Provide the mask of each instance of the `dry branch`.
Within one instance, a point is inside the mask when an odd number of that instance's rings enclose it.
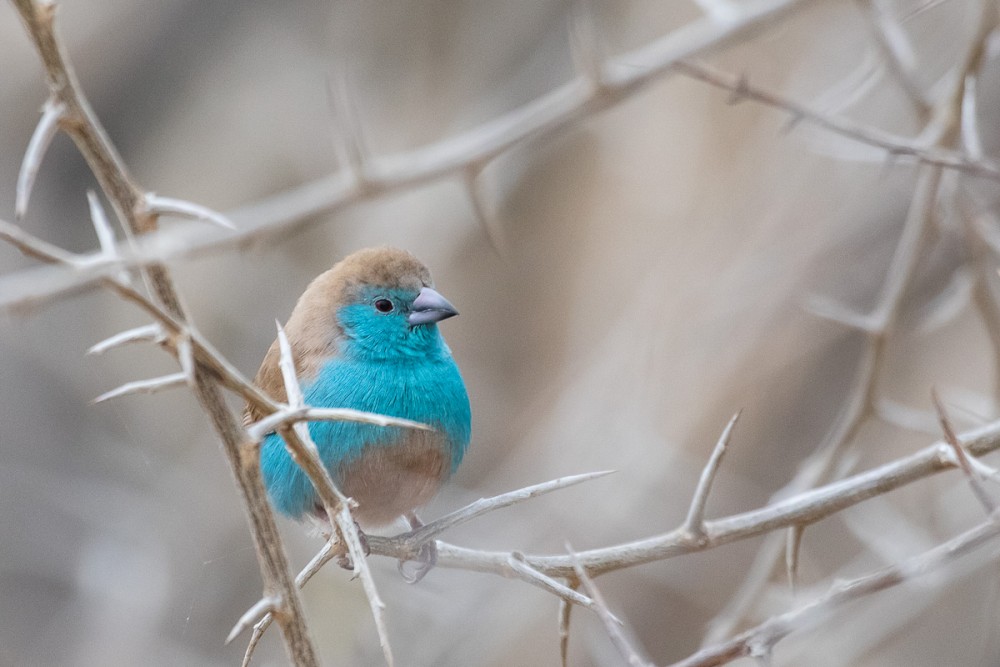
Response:
[[[774,617],[728,641],[704,648],[686,659],[674,663],[671,667],[712,667],[725,664],[744,656],[768,654],[776,643],[794,631],[825,618],[846,604],[930,573],[949,564],[1000,536],[1000,518],[992,514],[988,520],[954,538],[900,564],[887,566],[868,575],[832,586],[827,593],[813,601],[796,609]]]
[[[147,208],[144,192],[137,187],[88,103],[62,50],[54,29],[55,6],[29,0],[13,0],[44,65],[53,103],[64,106],[60,127],[70,136],[85,159],[123,224],[133,233],[139,234],[156,229],[156,217]],[[277,616],[284,637],[289,658],[295,665],[317,665],[316,653],[308,634],[297,590],[293,583],[271,509],[267,501],[260,475],[259,465],[253,458],[248,462],[241,451],[242,433],[237,420],[227,407],[214,379],[200,365],[194,376],[194,391],[221,439],[244,500],[263,576],[265,593],[281,599],[280,612]],[[186,320],[178,295],[165,268],[153,266],[147,271],[157,299],[168,314],[182,321]]]

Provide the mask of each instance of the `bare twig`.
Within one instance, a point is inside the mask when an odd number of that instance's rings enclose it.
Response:
[[[682,527],[661,535],[579,552],[577,556],[590,573],[595,575],[710,549],[736,541],[795,526],[806,526],[871,498],[879,496],[933,474],[956,467],[955,458],[949,445],[939,442],[910,455],[867,471],[773,502],[761,508],[705,522],[705,539],[694,543]],[[507,577],[518,576],[509,563],[510,552],[474,550],[439,541],[437,566],[492,573]],[[1000,449],[1000,422],[996,422],[959,436],[968,454],[977,457]],[[399,559],[408,557],[415,549],[407,534],[394,537],[367,536],[371,554]],[[524,562],[537,571],[552,577],[567,577],[574,573],[572,559],[563,555],[540,555],[524,554]],[[778,555],[784,542],[779,540]]]
[[[232,212],[227,217],[238,224],[237,232],[223,232],[179,223],[139,241],[138,251],[122,250],[119,254],[130,266],[160,263],[243,244],[252,239],[287,231],[320,213],[332,211],[372,196],[414,187],[442,178],[461,176],[470,166],[480,168],[520,143],[552,134],[632,97],[653,82],[674,72],[679,61],[722,49],[749,33],[778,22],[795,10],[804,8],[817,0],[750,0],[737,4],[737,14],[722,22],[708,15],[647,45],[604,62],[603,86],[598,91],[582,76],[511,112],[468,131],[407,153],[367,159],[364,164],[362,184],[352,173],[330,176]],[[100,266],[72,275],[55,268],[33,275],[35,286],[28,301],[35,303],[91,285],[110,273],[112,267]],[[1000,169],[988,163],[974,163],[958,155],[942,155],[902,144],[897,152],[1000,179]],[[4,281],[0,281],[0,309],[25,305],[25,300],[4,289]],[[883,141],[887,150],[896,145],[889,141]]]
[[[522,553],[516,551],[510,553],[507,560],[508,565],[522,580],[537,586],[561,598],[561,602],[576,604],[595,611],[599,614],[603,613],[597,607],[594,600],[538,571],[526,563]],[[623,622],[608,611],[606,612],[619,626]]]
[[[786,532],[786,545],[785,552],[786,572],[789,589],[795,592],[801,546],[804,535],[804,527],[800,526],[794,526]]]
[[[481,498],[457,510],[407,533],[399,535],[396,539],[409,544],[416,554],[420,546],[448,530],[490,512],[562,489],[612,474],[615,471],[599,471],[567,476],[487,498]]]
[[[876,43],[890,73],[894,76],[917,111],[925,118],[933,108],[924,92],[915,80],[916,56],[907,36],[900,23],[888,16],[877,0],[858,0],[857,4],[870,27]]]
[[[558,610],[558,632],[561,663],[562,667],[567,667],[568,663],[568,653],[570,633],[570,624],[573,605],[569,601],[564,598],[560,598]],[[579,587],[579,580],[575,577],[567,577],[566,587],[575,590]]]
[[[957,170],[974,175],[996,180],[1000,179],[1000,165],[988,160],[978,160],[966,154],[925,144],[867,126],[860,125],[844,118],[824,114],[777,94],[750,85],[746,78],[729,74],[705,64],[686,60],[675,65],[678,72],[709,84],[729,91],[743,99],[748,99],[786,112],[798,122],[806,122],[852,140],[884,150],[893,158],[910,157],[922,163]]]
[[[877,413],[878,387],[885,361],[888,342],[898,317],[905,290],[915,270],[933,218],[933,205],[936,199],[941,175],[939,166],[923,165],[919,171],[917,182],[901,235],[882,286],[878,302],[869,314],[856,316],[855,320],[862,320],[867,324],[862,330],[867,340],[851,389],[834,424],[818,448],[800,467],[793,480],[774,496],[779,497],[808,489],[823,481],[848,449],[858,431],[868,418]],[[713,644],[731,634],[771,575],[781,555],[792,556],[797,564],[797,548],[791,553],[787,547],[790,537],[771,536],[765,542],[745,582],[726,610],[714,619],[704,639],[704,644]],[[795,525],[799,535],[793,538],[799,542],[805,525]]]
[[[381,648],[387,665],[392,667],[394,660],[389,641],[384,612],[385,606],[378,594],[367,560],[366,554],[350,511],[349,503],[342,503],[341,508],[335,519],[346,542],[351,557],[355,572],[361,579],[372,613],[375,622]]]
[[[622,631],[620,621],[611,613],[598,588],[588,574],[585,567],[577,557],[571,546],[567,543],[566,548],[572,560],[575,574],[582,586],[590,595],[594,601],[595,608],[612,642],[631,667],[652,667],[652,663],[642,657]]]
[[[711,667],[725,664],[763,649],[769,650],[779,641],[794,631],[825,618],[846,604],[932,572],[975,550],[1000,536],[1000,522],[994,514],[988,520],[952,539],[900,564],[888,566],[862,577],[832,586],[826,594],[801,607],[769,619],[763,623],[727,641],[704,648],[688,658],[675,663],[670,667]]]
[[[352,501],[342,494],[333,482],[329,472],[324,464],[304,422],[299,421],[290,427],[286,424],[279,431],[293,460],[300,466],[310,479],[328,516],[332,519],[340,542],[347,548],[355,572],[360,578],[370,605],[386,663],[391,667],[394,663],[384,616],[385,605],[380,598],[366,559],[366,555],[358,529],[351,515]],[[279,363],[290,408],[304,408],[304,397],[296,374],[291,346],[280,323],[276,323],[280,354]],[[246,661],[250,658],[258,640],[252,638],[245,656]],[[318,555],[312,562],[327,562]],[[266,625],[262,622],[259,626],[261,634]]]
[[[336,556],[343,549],[334,542],[328,540],[323,547],[310,561],[296,577],[295,582],[297,587],[301,589],[322,567]],[[243,658],[242,667],[248,667],[255,649],[263,635],[273,620],[273,613],[267,613],[254,626],[253,631]]]
[[[64,106],[61,127],[75,143],[119,217],[134,234],[144,233],[156,229],[156,217],[147,207],[144,193],[133,181],[125,165],[89,105],[62,50],[54,29],[55,6],[23,0],[12,0],[35,46],[44,66],[52,100]],[[215,427],[238,483],[248,516],[264,582],[265,596],[280,598],[282,606],[279,620],[289,658],[296,665],[312,666],[317,664],[316,653],[308,634],[297,590],[292,582],[285,554],[263,486],[256,451],[241,448],[242,432],[235,417],[226,405],[216,383],[209,371],[199,366],[194,379],[194,392]],[[160,266],[151,266],[147,272],[156,298],[170,316],[185,321],[182,305],[168,273]]]

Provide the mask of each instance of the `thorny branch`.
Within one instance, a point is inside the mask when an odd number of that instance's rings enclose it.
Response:
[[[717,645],[705,648],[685,659],[675,663],[670,667],[715,667],[746,656],[767,658],[776,643],[793,632],[827,617],[846,604],[898,585],[934,571],[949,564],[1000,536],[1000,517],[993,513],[989,519],[962,534],[902,563],[885,567],[868,575],[835,585],[824,595],[798,608],[771,618],[757,626]]]
[[[182,222],[139,239],[135,248],[120,248],[116,262],[104,261],[73,269],[32,269],[0,280],[0,309],[33,304],[87,287],[125,266],[140,266],[213,253],[296,228],[321,213],[330,213],[363,200],[405,190],[444,178],[467,179],[516,145],[558,132],[635,96],[653,82],[676,73],[731,90],[738,99],[751,99],[788,112],[793,119],[809,122],[846,137],[885,150],[889,156],[909,158],[1000,181],[1000,167],[993,162],[891,134],[811,110],[791,100],[750,85],[746,78],[726,74],[690,60],[720,50],[748,33],[777,22],[796,9],[803,8],[815,0],[754,0],[733,5],[733,12],[723,20],[707,16],[638,49],[606,60],[596,86],[588,64],[576,79],[515,110],[468,131],[404,154],[356,157],[364,163],[342,171],[232,212],[226,217],[237,225],[235,233]],[[351,146],[355,145],[349,113],[341,128]],[[584,49],[585,62],[592,60],[591,51]]]
[[[898,318],[906,288],[911,282],[934,220],[944,163],[925,160],[920,169],[902,233],[880,293],[879,301],[870,314],[861,315],[835,304],[814,300],[811,307],[814,312],[866,334],[867,344],[852,388],[824,443],[801,465],[799,473],[776,497],[795,493],[821,482],[841,461],[862,424],[875,415],[892,422],[890,413],[878,396],[879,381],[885,366],[886,351]],[[959,74],[928,114],[922,105],[916,104],[917,112],[928,120],[927,133],[931,151],[946,150],[954,141],[961,121],[968,116],[960,108],[967,98],[962,88],[970,73],[978,70],[986,43],[996,22],[995,12],[988,3],[982,3],[980,26],[958,69]],[[687,63],[691,74],[704,81],[731,91],[736,99],[748,98],[788,111],[795,120],[805,120],[849,138],[888,149],[880,140],[878,131],[872,133],[849,122],[819,114],[769,93],[752,89],[744,78],[736,81],[708,68]],[[771,536],[762,546],[746,580],[726,609],[713,620],[702,645],[713,644],[730,635],[768,581],[783,548],[777,536]],[[792,526],[786,536],[784,551],[789,582],[793,587],[804,526]],[[892,42],[883,32],[891,21],[883,17],[875,25],[881,41]],[[883,51],[892,60],[898,49],[888,49]],[[897,72],[900,68],[890,64],[890,71]],[[987,304],[981,307],[986,314],[990,312]]]
[[[296,665],[317,665],[317,656],[307,629],[297,589],[294,585],[272,511],[267,501],[255,449],[243,447],[243,433],[236,418],[225,404],[217,382],[209,371],[209,366],[198,363],[192,381],[194,392],[222,441],[245,505],[261,569],[266,596],[273,599],[277,619],[281,628],[289,658]],[[54,107],[62,107],[58,117],[58,125],[76,144],[128,232],[140,234],[152,231],[157,227],[157,216],[148,203],[146,194],[136,185],[89,105],[61,48],[54,29],[55,6],[30,0],[13,0],[43,62]],[[148,266],[146,274],[155,294],[155,301],[170,317],[182,322],[187,319],[169,274],[163,265]],[[27,161],[27,167],[41,159],[39,155]]]
[[[924,163],[908,222],[879,305],[870,317],[842,317],[842,321],[863,331],[874,341],[862,369],[861,391],[834,441],[848,441],[860,420],[872,413],[880,354],[917,256],[942,167],[1000,181],[1000,167],[970,147],[968,154],[948,148],[954,127],[942,130],[934,142],[906,139],[818,112],[688,59],[720,48],[806,4],[808,0],[751,0],[742,4],[702,0],[707,16],[645,47],[614,59],[601,59],[589,24],[577,24],[575,53],[581,72],[576,80],[482,127],[408,154],[372,159],[357,150],[346,178],[330,177],[224,217],[197,205],[144,192],[134,181],[84,98],[53,31],[53,5],[13,0],[44,62],[51,95],[26,153],[17,187],[16,217],[23,217],[44,151],[58,130],[69,134],[85,157],[129,236],[141,235],[115,246],[109,229],[93,216],[102,251],[88,257],[69,253],[0,220],[0,236],[35,258],[62,267],[4,279],[4,286],[44,277],[33,289],[4,294],[0,307],[20,305],[99,283],[140,307],[157,323],[95,346],[97,352],[137,339],[159,343],[176,356],[184,371],[169,378],[130,384],[157,388],[175,381],[190,382],[223,442],[247,508],[264,579],[265,596],[237,623],[234,634],[255,623],[247,660],[271,618],[278,620],[294,664],[316,664],[295,590],[346,546],[365,586],[388,663],[392,661],[378,597],[350,513],[350,502],[335,489],[310,440],[303,421],[320,418],[353,418],[412,427],[421,425],[369,415],[311,409],[291,398],[287,406],[275,403],[239,374],[192,326],[162,262],[223,248],[294,226],[313,215],[385,193],[456,175],[465,180],[516,144],[557,131],[629,98],[649,83],[674,71],[729,90],[736,96],[766,104],[845,137]],[[784,528],[800,529],[851,506],[945,469],[961,466],[972,480],[982,465],[970,459],[1000,449],[1000,421],[956,438],[942,415],[947,439],[908,457],[814,489],[803,489],[756,510],[706,522],[704,512],[710,486],[734,424],[730,422],[709,462],[683,526],[662,535],[578,553],[551,556],[479,551],[438,542],[438,565],[519,578],[561,597],[561,652],[565,660],[570,604],[582,604],[598,611],[613,636],[614,621],[589,578],[611,571],[699,551]],[[257,441],[271,428],[277,428],[315,485],[343,541],[326,544],[293,584],[259,476]],[[820,600],[771,620],[721,647],[709,648],[679,665],[721,664],[703,656],[752,654],[795,629],[799,618],[827,612],[846,601],[897,584],[908,576],[937,567],[1000,533],[993,515],[986,523],[914,559],[834,589]],[[390,538],[368,537],[372,554],[406,559],[447,529],[491,511],[593,477],[599,473],[549,482],[476,503],[416,530]],[[271,414],[245,434],[221,399],[220,384]],[[230,218],[240,223],[235,232],[204,231],[189,224],[158,231],[158,215],[168,213],[228,226]],[[123,270],[142,268],[155,298],[134,289]],[[883,17],[872,17],[887,54],[899,54],[885,38]],[[348,131],[345,146],[360,146],[355,133]],[[592,597],[575,592],[581,583]]]

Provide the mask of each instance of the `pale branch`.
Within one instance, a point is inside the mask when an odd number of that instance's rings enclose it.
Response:
[[[738,410],[727,424],[718,440],[708,461],[700,476],[683,528],[688,531],[692,539],[700,539],[704,534],[704,517],[707,501],[713,482],[728,446],[735,425],[741,414]]]
[[[915,453],[869,470],[771,503],[761,508],[705,522],[705,538],[699,541],[692,541],[683,527],[658,535],[625,543],[578,552],[579,560],[594,575],[707,550],[781,529],[812,524],[871,498],[879,496],[939,472],[955,468],[957,463],[950,447],[945,442],[938,442]],[[510,552],[474,550],[439,541],[437,566],[497,574],[509,578],[517,575],[509,563]],[[1000,448],[1000,420],[964,434],[960,439],[969,454],[977,458]],[[372,554],[400,559],[409,557],[415,547],[406,533],[395,537],[367,536]],[[526,554],[523,561],[537,571],[552,577],[568,577],[574,573],[572,559],[563,555],[538,555]]]
[[[295,582],[296,586],[301,589],[324,565],[335,557],[341,549],[331,540],[327,540],[324,546],[310,561],[296,577]],[[273,613],[267,613],[253,626],[253,631],[243,658],[242,667],[248,667],[258,643],[273,620]]]
[[[786,573],[789,589],[794,592],[796,588],[796,584],[801,546],[804,535],[804,527],[800,526],[792,526],[786,533],[785,555]]]
[[[715,52],[811,4],[817,0],[749,0],[739,4],[737,13],[723,22],[707,15],[647,45],[604,61],[602,86],[597,90],[582,75],[527,104],[468,131],[409,152],[367,159],[362,180],[349,173],[328,176],[230,213],[227,217],[239,227],[234,233],[181,223],[137,239],[137,249],[119,249],[119,254],[128,266],[150,265],[245,244],[255,238],[285,232],[322,213],[328,213],[373,196],[415,187],[444,178],[460,177],[470,166],[479,169],[518,144],[555,133],[627,100],[653,82],[670,75],[681,60]],[[97,266],[71,276],[63,269],[50,268],[31,277],[36,286],[26,300],[10,293],[0,280],[0,309],[35,303],[95,284],[116,267]],[[1000,178],[1000,170],[987,164],[972,163],[960,156],[939,154],[902,145],[897,152]],[[132,204],[144,209],[141,192],[134,192]]]
[[[806,122],[852,140],[883,150],[892,157],[910,157],[922,163],[943,167],[994,180],[1000,180],[1000,165],[989,159],[976,159],[964,153],[927,144],[854,122],[845,118],[824,114],[783,96],[751,85],[745,76],[733,75],[708,65],[687,60],[676,64],[675,68],[679,73],[731,92],[734,100],[748,99],[785,112],[799,122]]]
[[[26,149],[18,176],[15,197],[15,219],[22,220],[26,214],[30,197],[36,177],[45,154],[52,141],[59,131],[59,124],[63,117],[65,110],[65,105],[51,98],[44,104],[40,119]]]
[[[4,220],[0,219],[0,238],[16,248],[26,256],[45,262],[62,264],[71,267],[78,266],[84,262],[83,256],[72,253],[39,238],[27,232],[17,225]]]
[[[513,551],[508,556],[507,563],[511,570],[516,573],[521,580],[536,586],[559,597],[561,601],[579,605],[601,614],[594,600],[542,573],[533,568],[525,562],[524,556],[521,552]],[[622,624],[622,621],[612,614],[607,612],[617,624]]]
[[[561,667],[567,667],[568,663],[568,656],[570,632],[570,624],[573,605],[565,598],[560,598],[558,610],[558,631],[561,665]],[[579,587],[579,581],[575,575],[566,578],[566,587],[575,590]]]
[[[970,458],[955,433],[953,429],[945,409],[936,390],[932,388],[931,395],[933,404],[937,413],[945,441],[952,449],[955,456],[955,464],[965,475],[974,494],[989,515],[996,512],[996,504],[984,487],[978,471],[973,468]]]
[[[631,667],[652,667],[652,663],[642,657],[637,649],[633,646],[620,627],[621,623],[611,612],[594,582],[570,545],[567,543],[566,548],[573,563],[574,572],[582,587],[593,599],[595,609],[605,628],[614,646]]]
[[[375,623],[384,658],[388,667],[393,667],[394,662],[385,621],[385,605],[380,598],[376,588],[372,574],[367,561],[367,556],[355,523],[350,513],[350,503],[344,502],[335,518],[341,534],[346,542],[353,565],[354,573],[360,577]]]
[[[857,4],[870,28],[877,46],[889,71],[898,82],[914,107],[922,117],[926,117],[934,107],[915,78],[916,64],[916,54],[901,24],[886,13],[877,0],[857,0]]]
[[[398,535],[393,539],[410,544],[414,555],[420,547],[444,532],[485,514],[537,497],[611,474],[615,471],[608,470],[567,476],[486,498],[481,498],[436,520],[403,534]],[[376,539],[373,535],[369,539]]]
[[[864,576],[834,585],[825,594],[813,601],[786,613],[775,616],[727,641],[704,648],[687,658],[675,663],[670,667],[712,667],[725,664],[763,649],[769,650],[779,641],[798,629],[823,620],[846,604],[928,574],[955,561],[1000,536],[1000,519],[994,514],[987,520],[973,528],[923,553],[896,565],[890,565]]]
[[[402,546],[396,557],[401,561],[407,560],[417,555],[423,545],[428,543],[442,532],[490,512],[510,506],[548,493],[607,475],[613,471],[596,472],[563,477],[491,497],[477,500],[437,520],[391,538],[375,536],[365,536],[370,547],[373,542],[390,539]],[[553,593],[568,603],[591,607],[592,601],[569,587],[564,586],[526,564],[520,555],[513,551],[508,555],[506,576],[519,579]],[[324,565],[335,556],[343,553],[343,546],[327,542],[295,579],[300,588]],[[248,664],[255,647],[270,622],[265,616],[255,628],[245,655],[244,666]],[[356,530],[352,523],[350,530]]]
[[[849,392],[834,423],[821,444],[801,465],[793,480],[778,493],[776,497],[812,488],[826,479],[848,450],[861,426],[877,412],[877,390],[885,362],[887,347],[898,318],[905,290],[915,272],[933,220],[933,212],[941,177],[940,168],[932,165],[921,165],[905,221],[876,304],[868,314],[856,316],[865,321],[866,344]],[[728,608],[710,625],[704,641],[711,644],[730,634],[768,580],[782,553],[786,555],[786,573],[797,561],[797,549],[790,554],[787,537],[771,536],[765,542],[746,580]],[[792,525],[799,534],[794,539],[801,542],[804,525]]]
[[[995,243],[993,226],[987,223],[982,216],[974,214],[966,196],[958,196],[956,202],[959,215],[963,223],[965,241],[970,253],[974,267],[973,302],[989,338],[993,361],[993,381],[994,395],[1000,399],[1000,308],[992,283],[995,279],[996,271],[994,262],[989,261],[989,252],[991,248],[994,253],[1000,251],[1000,245]]]
[[[23,297],[17,291],[0,289],[0,309],[45,301],[92,285],[121,267],[139,267],[216,252],[261,236],[283,231],[323,212],[330,212],[378,194],[398,191],[457,174],[464,178],[470,168],[478,172],[486,163],[527,138],[557,130],[581,118],[608,108],[606,103],[597,104],[591,93],[572,93],[578,89],[586,91],[586,81],[580,79],[533,103],[544,109],[554,106],[558,122],[535,127],[539,113],[524,108],[469,132],[405,154],[372,158],[366,168],[363,189],[355,176],[330,176],[230,213],[227,218],[239,224],[235,233],[219,233],[181,224],[139,238],[133,248],[118,248],[119,261],[113,264],[96,264],[71,275],[57,268],[32,276],[37,288]],[[749,99],[786,112],[798,122],[807,122],[850,139],[884,150],[890,157],[904,157],[1000,181],[1000,167],[995,162],[886,132],[842,118],[815,111],[782,96],[751,85],[746,77],[729,74],[707,65],[683,59],[687,54],[665,63],[655,60],[644,66],[636,63],[637,77],[626,79],[632,87],[618,88],[607,82],[603,86],[616,104],[641,88],[646,82],[674,71],[731,92],[734,100]],[[671,49],[649,46],[634,53],[649,59],[663,51],[673,54]],[[625,70],[628,54],[612,60]],[[565,96],[574,98],[569,110],[563,110]],[[502,142],[492,138],[496,133],[505,138]],[[942,123],[951,120],[945,114]]]
[[[345,546],[353,564],[353,570],[361,579],[373,616],[386,664],[392,667],[394,662],[384,616],[384,605],[379,596],[369,567],[359,530],[351,515],[352,501],[337,488],[322,460],[305,423],[300,421],[290,426],[286,424],[278,430],[291,457],[309,478],[330,521],[335,528],[340,545]],[[282,326],[276,322],[280,354],[279,363],[290,408],[304,408],[304,396],[296,373],[291,346]],[[245,655],[249,658],[257,641],[253,639]],[[254,441],[259,447],[259,437]],[[262,624],[260,632],[267,626]]]
[[[221,440],[243,500],[256,550],[266,596],[280,598],[282,607],[276,617],[281,627],[289,660],[297,666],[310,667],[318,663],[316,652],[308,633],[300,600],[289,571],[287,559],[263,485],[259,465],[259,453],[252,448],[241,448],[243,433],[234,414],[228,408],[212,374],[199,364],[195,372],[193,390]],[[85,97],[54,30],[55,6],[47,3],[37,3],[32,0],[12,0],[42,60],[52,100],[65,107],[60,127],[75,143],[128,232],[139,234],[157,229],[157,216],[148,210],[144,193],[136,184]],[[169,315],[181,321],[186,320],[180,298],[166,269],[158,264],[146,269],[147,278],[158,302]],[[141,302],[146,298],[136,293]]]
[[[152,342],[171,344],[173,338],[186,337],[191,340],[194,355],[198,363],[217,380],[248,402],[268,413],[278,410],[278,404],[247,379],[202,336],[187,323],[183,322],[146,296],[116,277],[103,277],[101,281],[102,286],[136,305],[153,318],[165,330],[164,339],[155,338]],[[0,237],[19,249],[25,255],[50,263],[59,263],[74,267],[89,266],[93,259],[105,261],[118,267],[116,274],[123,265],[104,254],[81,256],[73,254],[30,234],[18,226],[0,219]],[[110,343],[117,341],[116,336],[105,342]],[[110,349],[101,342],[101,350]],[[128,338],[129,331],[122,335]]]

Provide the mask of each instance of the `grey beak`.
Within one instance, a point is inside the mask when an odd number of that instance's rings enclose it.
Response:
[[[428,287],[423,287],[413,302],[410,313],[406,319],[411,326],[434,323],[459,314],[451,303],[435,290]]]

